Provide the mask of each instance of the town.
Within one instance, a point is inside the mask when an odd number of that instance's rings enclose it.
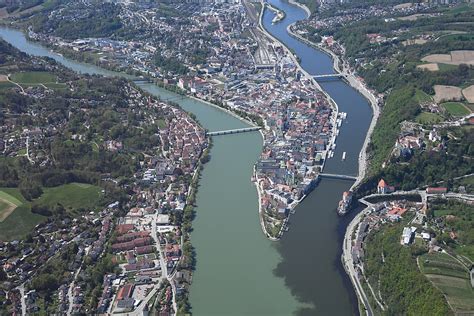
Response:
[[[290,51],[257,28],[260,7],[258,2],[228,3],[207,3],[198,7],[185,7],[190,14],[181,24],[175,24],[177,16],[158,18],[160,7],[151,4],[129,3],[120,5],[120,18],[131,24],[127,29],[143,28],[145,35],[159,30],[160,36],[175,38],[176,33],[181,37],[178,46],[169,45],[167,41],[154,42],[153,38],[158,35],[138,37],[131,41],[106,38],[86,38],[71,40],[45,33],[39,33],[30,27],[29,37],[47,44],[66,54],[78,54],[86,60],[96,55],[99,64],[112,69],[123,69],[154,78],[170,89],[178,89],[198,98],[221,106],[242,116],[263,127],[261,131],[264,139],[264,151],[256,164],[253,180],[258,188],[263,229],[269,238],[279,238],[287,227],[287,218],[291,211],[314,187],[326,159],[330,157],[338,126],[335,119],[342,119],[313,79],[299,67],[296,60]],[[197,60],[185,55],[191,50],[191,38],[201,38],[199,50],[213,48],[200,54],[201,58]],[[171,62],[170,56],[178,56],[179,62],[187,68],[184,75],[181,68],[169,69],[156,60],[167,60],[166,66]],[[67,8],[67,14],[62,12],[59,18],[64,20],[70,13],[75,20],[78,11]],[[182,8],[177,4],[173,11]]]
[[[1,267],[1,310],[15,314],[58,313],[65,314],[140,311],[153,308],[164,314],[175,314],[186,299],[194,259],[189,237],[196,184],[202,160],[208,147],[206,132],[184,111],[144,93],[131,82],[117,78],[108,79],[74,74],[51,61],[22,55],[2,41],[2,73],[15,63],[17,72],[3,75],[8,85],[1,91],[5,108],[1,122],[2,134],[0,140],[3,156],[12,161],[21,161],[30,169],[28,183],[21,182],[18,189],[10,186],[24,177],[19,165],[9,165],[9,160],[2,160],[0,263]],[[12,219],[20,226],[9,224]]]

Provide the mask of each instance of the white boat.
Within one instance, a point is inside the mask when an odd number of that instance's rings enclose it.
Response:
[[[343,152],[342,157],[343,162],[344,161],[346,157],[346,152]]]

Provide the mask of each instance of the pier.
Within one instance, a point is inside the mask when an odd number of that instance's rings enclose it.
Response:
[[[211,132],[207,132],[206,135],[210,136],[214,136],[225,135],[241,133],[257,131],[261,129],[261,127],[251,127],[247,128],[244,128],[228,130],[224,130]]]
[[[353,180],[353,181],[357,180],[357,177],[355,176],[346,175],[336,174],[325,173],[321,173],[318,175],[322,178],[340,179],[343,180]]]

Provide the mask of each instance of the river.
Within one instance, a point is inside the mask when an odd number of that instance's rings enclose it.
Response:
[[[292,215],[290,229],[279,242],[271,242],[264,237],[259,224],[257,191],[250,181],[253,165],[261,152],[262,140],[259,132],[214,137],[210,161],[203,170],[196,202],[197,217],[193,223],[192,241],[197,253],[197,266],[194,274],[190,297],[193,314],[198,315],[290,315],[295,313],[311,315],[318,314],[345,315],[357,313],[357,303],[354,292],[340,262],[343,234],[348,223],[355,214],[341,218],[336,215],[335,209],[342,192],[350,187],[351,182],[335,180],[322,180],[317,188],[296,209],[296,214]],[[354,90],[341,81],[320,83],[338,104],[340,111],[348,112],[348,118],[341,129],[334,158],[328,161],[325,171],[352,174],[357,174],[357,158],[370,121],[371,111],[366,100]],[[303,67],[311,74],[332,73],[332,62],[329,56],[302,43],[289,36],[286,31],[286,25],[306,17],[303,10],[284,1],[269,1],[286,12],[286,18],[280,23],[271,25],[273,14],[267,10],[264,16],[264,24],[269,32],[293,49],[301,59]],[[145,90],[166,100],[174,101],[187,111],[194,113],[201,124],[210,131],[243,127],[247,124],[220,110],[196,100],[180,96],[151,84],[138,84]],[[0,36],[21,50],[32,55],[47,56],[78,72],[92,74],[128,76],[71,60],[51,52],[40,45],[27,41],[21,32],[0,27]],[[342,151],[347,151],[347,160],[341,161]]]
[[[341,261],[342,243],[346,227],[352,218],[356,215],[355,211],[341,219],[336,213],[336,207],[343,191],[348,190],[353,182],[347,181],[323,179],[315,190],[295,209],[295,213],[291,218],[290,231],[286,233],[276,246],[283,259],[274,271],[275,275],[284,279],[286,286],[290,288],[293,295],[297,297],[298,301],[307,303],[310,307],[297,310],[299,315],[343,315],[358,314],[357,299],[350,281],[343,268]],[[334,157],[327,161],[324,172],[351,175],[358,175],[358,159],[372,116],[372,110],[367,100],[355,90],[340,79],[324,82],[319,82],[321,86],[333,99],[338,105],[339,111],[347,113],[347,118],[341,126]],[[311,75],[334,73],[332,59],[327,54],[299,41],[287,33],[287,26],[308,16],[304,10],[283,0],[269,0],[270,3],[286,13],[286,17],[280,23],[272,24],[274,13],[269,10],[265,10],[262,23],[266,30],[292,50],[300,58],[301,66]],[[346,151],[346,160],[342,160],[342,153]]]

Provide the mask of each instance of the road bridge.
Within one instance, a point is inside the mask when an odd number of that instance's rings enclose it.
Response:
[[[318,75],[314,75],[313,78],[318,81],[328,80],[331,79],[344,78],[345,76],[343,74],[339,73],[336,73],[332,74],[328,74]]]
[[[255,64],[255,68],[258,69],[274,69],[275,65],[273,64]]]
[[[345,175],[339,174],[321,173],[318,175],[323,178],[339,179],[346,180],[352,180],[354,181],[358,178],[355,176]]]
[[[261,129],[261,127],[250,127],[248,128],[244,128],[228,130],[224,130],[211,132],[207,132],[206,135],[211,136],[227,135],[241,133],[257,131]]]

